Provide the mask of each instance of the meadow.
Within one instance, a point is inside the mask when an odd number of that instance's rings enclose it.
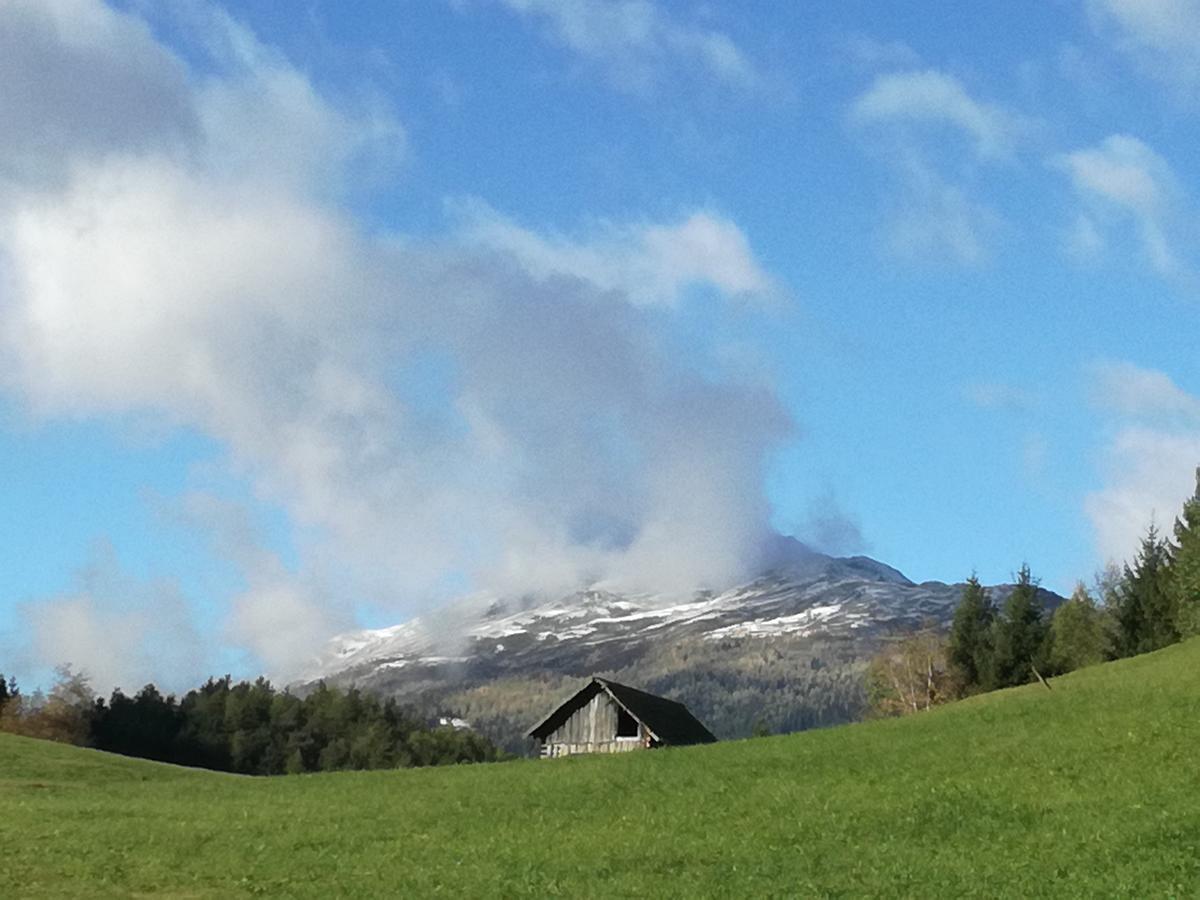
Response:
[[[0,897],[387,897],[560,895],[565,896],[1196,896],[1200,886],[1200,639],[1155,653],[1087,669],[1054,680],[1052,691],[1036,684],[982,696],[919,715],[786,736],[599,758],[512,762],[431,769],[254,778],[185,769],[0,734]]]

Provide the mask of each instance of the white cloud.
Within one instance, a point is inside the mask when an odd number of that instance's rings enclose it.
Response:
[[[1076,192],[1091,214],[1084,218],[1085,230],[1081,235],[1076,225],[1076,237],[1082,239],[1086,248],[1097,247],[1102,239],[1097,231],[1096,220],[1102,219],[1111,224],[1125,219],[1131,222],[1148,262],[1162,277],[1185,274],[1186,267],[1177,254],[1170,236],[1171,224],[1180,191],[1178,181],[1168,163],[1144,142],[1128,135],[1110,135],[1095,147],[1082,149],[1053,158],[1052,164],[1067,173]]]
[[[1088,0],[1088,8],[1101,28],[1111,33],[1117,46],[1138,62],[1149,74],[1191,94],[1200,86],[1200,2],[1196,0]]]
[[[1023,126],[1018,118],[1000,107],[974,100],[958,79],[936,69],[880,74],[868,89],[854,101],[850,112],[852,120],[860,124],[884,123],[889,124],[948,125],[962,132],[972,141],[976,153],[983,158],[1001,157],[1010,153]]]
[[[243,586],[228,601],[223,635],[228,642],[249,652],[251,664],[271,677],[285,682],[299,676],[325,647],[331,634],[345,631],[355,623],[345,598],[336,596],[324,586],[312,560],[303,561],[304,571],[290,572],[276,553],[269,550],[247,507],[206,493],[193,490],[174,501],[161,501],[166,517],[209,542],[218,557],[231,563]]]
[[[732,221],[708,212],[694,212],[678,223],[665,225],[603,226],[586,239],[574,239],[558,235],[544,236],[522,227],[478,201],[455,204],[463,222],[464,239],[514,256],[535,278],[566,277],[583,280],[602,290],[614,291],[636,303],[648,305],[677,302],[688,286],[709,285],[733,297],[764,298],[775,290],[772,281],[755,258],[746,237]]]
[[[1095,364],[1091,368],[1094,401],[1101,407],[1122,416],[1148,420],[1179,420],[1200,426],[1200,399],[1179,387],[1166,373],[1140,367],[1127,361],[1109,361]]]
[[[153,681],[165,690],[180,691],[195,685],[205,674],[205,654],[187,602],[173,581],[144,581],[124,573],[110,547],[102,545],[92,563],[79,574],[77,588],[62,595],[30,601],[21,608],[29,634],[27,665],[44,668],[67,664],[87,675],[98,694],[107,695],[115,686],[132,692]]]
[[[724,83],[742,87],[752,85],[757,79],[753,65],[729,36],[722,32],[679,22],[650,0],[498,0],[516,14],[542,22],[559,43],[585,58],[604,67],[619,85],[641,90],[648,88],[676,66],[691,66]]]
[[[1160,213],[1166,201],[1166,191],[1174,179],[1166,162],[1146,144],[1128,135],[1111,135],[1095,147],[1079,150],[1059,157],[1057,161],[1070,174],[1077,189],[1104,199],[1140,216],[1151,217]]]
[[[916,151],[893,158],[892,165],[899,177],[899,184],[891,204],[891,212],[886,225],[886,244],[890,252],[897,256],[919,262],[948,260],[963,265],[977,265],[988,258],[991,235],[1000,227],[999,217],[986,206],[972,199],[964,187],[947,180]]]
[[[227,546],[247,585],[229,604],[226,634],[278,672],[303,660],[318,632],[334,626],[359,601],[403,615],[461,588],[462,583],[502,591],[560,591],[590,580],[680,590],[725,583],[754,568],[769,528],[762,483],[768,452],[790,433],[790,418],[769,387],[716,377],[693,359],[681,364],[658,340],[663,313],[689,285],[702,284],[732,299],[770,289],[770,283],[735,224],[705,211],[662,225],[612,226],[590,241],[541,235],[489,213],[439,242],[364,232],[338,202],[337,184],[359,176],[362,153],[388,153],[402,129],[377,111],[336,108],[295,71],[222,16],[211,17],[201,38],[219,51],[200,77],[158,45],[98,40],[95,52],[110,68],[140,71],[149,56],[184,78],[181,114],[171,104],[160,119],[193,123],[166,143],[109,143],[102,154],[70,139],[54,146],[55,181],[24,170],[0,191],[0,388],[40,416],[140,416],[203,432],[227,450],[229,466],[292,522],[300,571],[290,572],[268,555],[244,559]],[[80,0],[76,8],[141,29],[135,18]],[[84,631],[107,621],[79,603],[66,608]],[[51,69],[66,51],[51,42],[28,65]],[[422,375],[431,365],[445,376],[431,381]]]
[[[1091,372],[1095,401],[1113,417],[1114,430],[1102,453],[1104,486],[1085,497],[1085,511],[1091,521],[1101,558],[1118,561],[1132,557],[1151,520],[1168,533],[1175,516],[1195,487],[1194,474],[1200,462],[1200,398],[1181,388],[1164,372],[1145,369],[1127,362],[1112,362],[1095,365]]]
[[[1098,260],[1107,246],[1107,242],[1102,232],[1093,219],[1084,213],[1080,213],[1063,237],[1067,254],[1079,261],[1084,262]]]
[[[897,186],[888,202],[890,208],[885,231],[886,246],[892,254],[923,262],[944,260],[973,266],[987,259],[991,240],[1002,224],[998,215],[971,194],[981,163],[994,163],[1010,157],[1025,126],[1022,119],[1004,109],[972,98],[957,78],[936,70],[883,73],[852,104],[847,117],[852,124],[882,136],[885,141],[881,156],[897,175]],[[968,150],[934,136],[929,126],[941,126],[967,139]]]
[[[233,598],[226,634],[237,645],[247,648],[265,667],[271,677],[285,681],[297,677],[305,671],[305,664],[316,658],[331,636],[346,628],[346,621],[330,614],[325,596],[313,594],[303,586],[289,579],[258,584]]]
[[[1085,510],[1092,524],[1101,557],[1106,560],[1131,560],[1148,526],[1154,522],[1164,534],[1169,534],[1172,523],[1195,486],[1194,473],[1200,460],[1200,429],[1189,433],[1167,433],[1142,427],[1122,428],[1105,449],[1106,485],[1085,498]]]

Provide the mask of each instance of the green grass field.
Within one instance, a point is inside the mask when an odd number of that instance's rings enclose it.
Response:
[[[474,896],[553,895],[886,896],[1200,896],[1200,641],[1056,679],[1052,692],[1036,685],[982,697],[920,716],[795,735],[615,757],[505,763],[455,768],[256,779],[188,770],[0,735],[0,897]]]

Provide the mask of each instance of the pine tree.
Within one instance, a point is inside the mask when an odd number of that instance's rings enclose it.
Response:
[[[991,635],[992,624],[995,617],[995,610],[986,590],[973,572],[965,584],[960,601],[955,611],[948,647],[949,662],[963,691],[967,693],[991,690],[994,680]]]
[[[1110,654],[1110,637],[1106,630],[1103,612],[1083,584],[1079,583],[1069,600],[1058,607],[1052,618],[1050,628],[1051,638],[1050,664],[1053,672],[1063,673],[1104,661]]]
[[[0,673],[0,731],[6,730],[6,722],[5,709],[14,698],[14,694],[9,688],[9,684],[5,679],[3,673]],[[14,702],[10,711],[15,711],[18,704]],[[12,687],[15,689],[15,682]]]
[[[1027,564],[1023,564],[1017,576],[1016,584],[1006,600],[1001,615],[996,619],[994,629],[994,649],[995,687],[1005,687],[1023,684],[1033,679],[1032,666],[1044,667],[1048,648],[1048,633],[1038,592],[1038,587]]]
[[[1176,618],[1172,598],[1167,586],[1170,558],[1168,544],[1160,536],[1153,523],[1148,529],[1132,568],[1126,564],[1123,575],[1123,583],[1119,590],[1117,617],[1120,629],[1122,655],[1130,656],[1159,649],[1177,641],[1179,637],[1175,624]]]
[[[1176,546],[1172,547],[1168,580],[1168,589],[1175,612],[1176,629],[1181,638],[1200,634],[1200,467],[1196,467],[1196,492],[1185,504],[1181,516],[1177,518],[1174,527]]]

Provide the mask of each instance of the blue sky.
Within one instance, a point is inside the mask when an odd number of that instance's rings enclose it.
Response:
[[[763,4],[581,0],[172,3],[18,0],[0,10],[0,457],[7,480],[1,511],[0,668],[35,680],[58,661],[86,667],[101,687],[155,680],[178,689],[212,672],[288,674],[337,630],[394,623],[465,593],[556,592],[583,581],[668,592],[730,582],[755,569],[770,531],[792,534],[832,553],[868,553],[919,579],[1004,581],[1023,561],[1057,591],[1130,554],[1151,516],[1167,525],[1191,490],[1200,452],[1198,127],[1200,6],[1195,0],[1092,0],[1027,3]]]

